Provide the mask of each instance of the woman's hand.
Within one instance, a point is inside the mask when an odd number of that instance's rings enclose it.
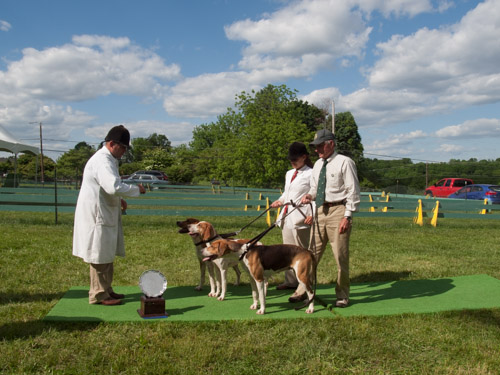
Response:
[[[277,200],[273,202],[270,207],[273,208],[275,208],[283,206],[283,203],[281,201]]]

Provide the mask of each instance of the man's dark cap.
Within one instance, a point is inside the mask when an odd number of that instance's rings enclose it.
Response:
[[[122,125],[118,125],[118,126],[113,127],[108,133],[105,139],[105,142],[111,141],[118,142],[128,147],[130,147],[130,134],[128,130]]]
[[[313,147],[318,145],[326,141],[332,140],[335,141],[335,137],[333,133],[330,131],[326,129],[322,129],[315,133],[314,140],[308,145],[312,147]]]
[[[309,155],[309,154],[306,147],[303,143],[299,142],[294,142],[289,146],[288,157],[287,155],[288,160],[296,160],[300,157],[304,155]]]

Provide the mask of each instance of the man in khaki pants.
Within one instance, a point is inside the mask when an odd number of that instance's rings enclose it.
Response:
[[[313,167],[309,193],[302,198],[301,204],[307,204],[314,200],[316,204],[316,212],[311,235],[310,248],[313,253],[318,265],[329,240],[338,268],[336,290],[336,298],[335,307],[348,307],[350,286],[349,275],[349,240],[352,224],[352,216],[358,209],[360,201],[360,190],[356,167],[353,160],[335,152],[335,138],[333,133],[325,129],[317,132],[314,139],[309,146],[314,148],[320,157]]]
[[[73,240],[73,255],[82,258],[85,263],[90,263],[90,280],[89,303],[109,306],[121,304],[122,300],[125,296],[114,292],[112,286],[114,268],[113,263],[116,256],[125,256],[124,238],[122,228],[121,213],[128,205],[122,197],[135,197],[146,192],[142,185],[131,185],[122,182],[118,171],[118,162],[130,145],[130,133],[122,124],[112,128],[106,136],[103,147],[94,154],[88,161],[84,169],[82,185],[78,198],[75,213]]]

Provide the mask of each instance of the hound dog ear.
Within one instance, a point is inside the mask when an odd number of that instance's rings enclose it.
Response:
[[[228,244],[229,249],[234,252],[238,252],[241,248],[242,244],[239,243],[235,241],[229,241]]]
[[[228,248],[227,244],[225,241],[219,240],[220,241],[216,241],[215,246],[217,250],[217,255],[220,257],[222,257],[226,252]]]
[[[198,226],[202,228],[201,235],[203,240],[206,240],[215,236],[215,230],[213,226],[208,222],[204,221],[202,221],[198,223]]]

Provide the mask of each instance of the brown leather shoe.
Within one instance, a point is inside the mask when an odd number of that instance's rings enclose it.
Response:
[[[125,295],[124,294],[120,294],[116,293],[114,291],[109,293],[110,297],[112,297],[112,299],[121,299],[125,298]]]
[[[348,306],[349,304],[349,300],[347,299],[337,299],[335,303],[335,307],[342,308],[344,308]]]
[[[120,299],[107,298],[107,299],[100,301],[99,303],[103,305],[108,306],[120,305],[122,302],[122,300]]]

